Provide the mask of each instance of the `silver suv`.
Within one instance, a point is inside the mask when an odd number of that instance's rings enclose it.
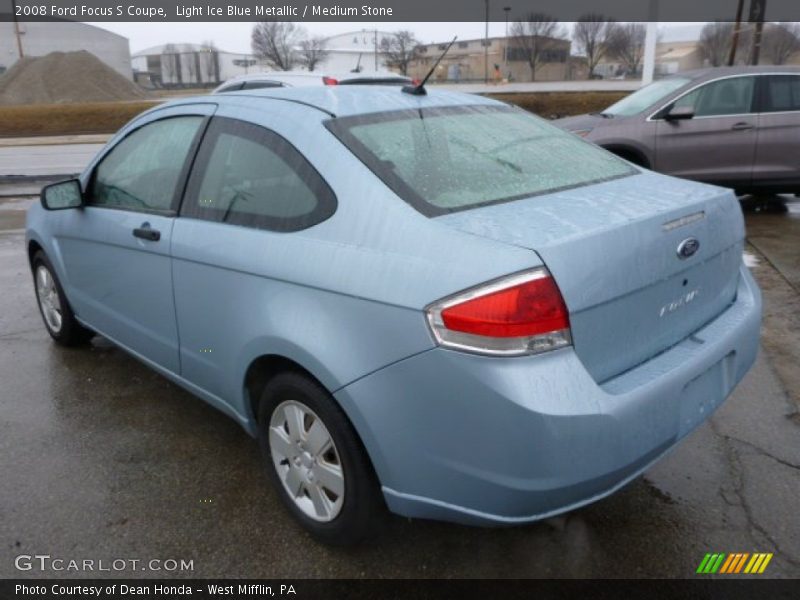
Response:
[[[739,193],[752,192],[800,193],[800,66],[711,68],[683,73],[657,81],[628,96],[601,112],[555,120],[554,124],[573,132],[637,164],[663,173],[733,188]]]

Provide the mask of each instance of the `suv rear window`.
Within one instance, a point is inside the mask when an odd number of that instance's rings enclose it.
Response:
[[[325,125],[389,187],[403,199],[425,215],[433,216],[557,191],[635,174],[636,170],[617,157],[520,109],[498,105],[477,105],[396,111],[332,119]]]

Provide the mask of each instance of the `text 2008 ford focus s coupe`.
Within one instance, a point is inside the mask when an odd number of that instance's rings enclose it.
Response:
[[[137,117],[104,148],[79,179],[50,186],[27,216],[27,242],[39,306],[48,331],[57,342],[74,345],[99,332],[154,369],[234,418],[261,443],[269,474],[290,512],[322,540],[342,544],[362,537],[385,508],[402,515],[480,524],[514,524],[540,519],[602,498],[642,472],[719,407],[755,360],[760,325],[761,295],[742,262],[743,217],[732,191],[650,173],[518,109],[481,97],[452,93],[408,94],[398,89],[354,86],[247,91],[171,102]]]

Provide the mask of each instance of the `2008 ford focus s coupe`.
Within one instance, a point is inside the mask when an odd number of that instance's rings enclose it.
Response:
[[[73,346],[98,333],[233,418],[259,440],[270,477],[291,514],[321,540],[340,544],[361,538],[386,508],[401,515],[479,524],[514,524],[540,519],[602,498],[638,475],[713,413],[754,362],[760,329],[761,295],[742,262],[743,216],[732,191],[648,172],[522,111],[478,96],[450,93],[408,94],[399,88],[354,87],[256,90],[170,102],[139,116],[115,136],[78,179],[49,186],[27,216],[27,243],[37,297],[46,328],[57,342]]]

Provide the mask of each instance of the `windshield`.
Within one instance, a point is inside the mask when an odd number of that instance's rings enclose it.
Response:
[[[687,84],[690,80],[685,78],[675,77],[658,81],[650,84],[640,89],[604,110],[601,114],[613,116],[631,116],[641,112],[672,93]]]
[[[433,216],[498,202],[508,201],[633,174],[637,171],[615,156],[520,109],[497,105],[479,105],[397,111],[333,119],[325,125],[359,158],[398,195],[425,215]]]

